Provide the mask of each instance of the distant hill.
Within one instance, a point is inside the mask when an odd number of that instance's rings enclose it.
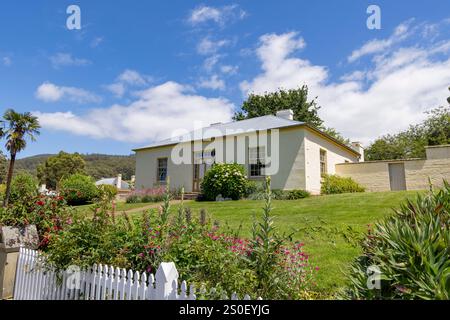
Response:
[[[118,155],[92,154],[81,154],[86,163],[86,169],[87,173],[96,179],[99,179],[105,177],[114,177],[121,172],[124,180],[130,180],[135,171],[135,155],[130,155],[126,156]],[[16,172],[21,171],[25,171],[35,176],[37,173],[36,169],[38,165],[46,161],[48,157],[53,156],[53,154],[40,154],[42,155],[37,155],[20,159],[16,161],[15,168]]]

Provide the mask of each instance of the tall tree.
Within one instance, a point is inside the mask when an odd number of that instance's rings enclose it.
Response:
[[[286,90],[281,89],[275,92],[260,95],[250,94],[247,100],[243,102],[242,111],[236,112],[233,118],[235,120],[243,120],[268,115],[275,115],[279,110],[291,109],[294,113],[294,120],[307,123],[323,131],[337,140],[345,144],[349,144],[350,143],[349,139],[345,138],[334,128],[325,127],[323,120],[319,117],[318,112],[321,106],[318,106],[316,101],[317,97],[311,100],[308,99],[308,87],[304,84],[301,88]]]
[[[40,182],[41,183],[45,183],[48,188],[56,189],[61,179],[67,176],[78,173],[85,174],[85,162],[81,155],[77,153],[71,154],[61,151],[60,151],[58,155],[50,157],[43,163],[37,167],[37,176]]]
[[[288,109],[292,109],[294,113],[294,120],[305,122],[316,127],[322,127],[323,121],[318,115],[318,111],[321,107],[317,105],[316,98],[308,101],[308,87],[304,85],[297,89],[284,90],[280,89],[279,91],[260,95],[250,94],[247,100],[243,102],[240,112],[236,112],[233,118],[235,120],[241,120],[268,115],[275,115],[277,111]]]
[[[6,185],[5,198],[3,204],[6,208],[9,202],[11,182],[17,153],[25,149],[27,142],[27,138],[35,142],[36,136],[40,134],[40,127],[38,119],[29,112],[19,113],[9,108],[5,113],[3,117],[5,123],[4,134],[6,138],[6,148],[10,154],[10,159],[7,177]]]

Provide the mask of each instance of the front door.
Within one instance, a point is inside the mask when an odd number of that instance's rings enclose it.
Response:
[[[395,191],[406,190],[406,183],[405,174],[404,163],[390,163],[389,166],[389,175],[391,191]]]

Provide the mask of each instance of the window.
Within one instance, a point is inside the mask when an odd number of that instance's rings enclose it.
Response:
[[[322,176],[327,174],[327,154],[326,150],[321,149],[320,152],[320,172]]]
[[[249,167],[250,177],[259,177],[264,176],[265,160],[265,147],[258,147],[254,148],[249,148]]]
[[[160,182],[165,182],[167,179],[167,170],[168,158],[160,158],[159,160],[158,158],[157,173],[157,180]]]

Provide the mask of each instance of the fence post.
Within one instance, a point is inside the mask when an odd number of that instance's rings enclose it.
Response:
[[[156,300],[168,300],[172,298],[172,297],[176,297],[177,292],[176,292],[178,277],[178,272],[173,262],[168,263],[164,262],[160,264],[155,276],[156,278]]]

